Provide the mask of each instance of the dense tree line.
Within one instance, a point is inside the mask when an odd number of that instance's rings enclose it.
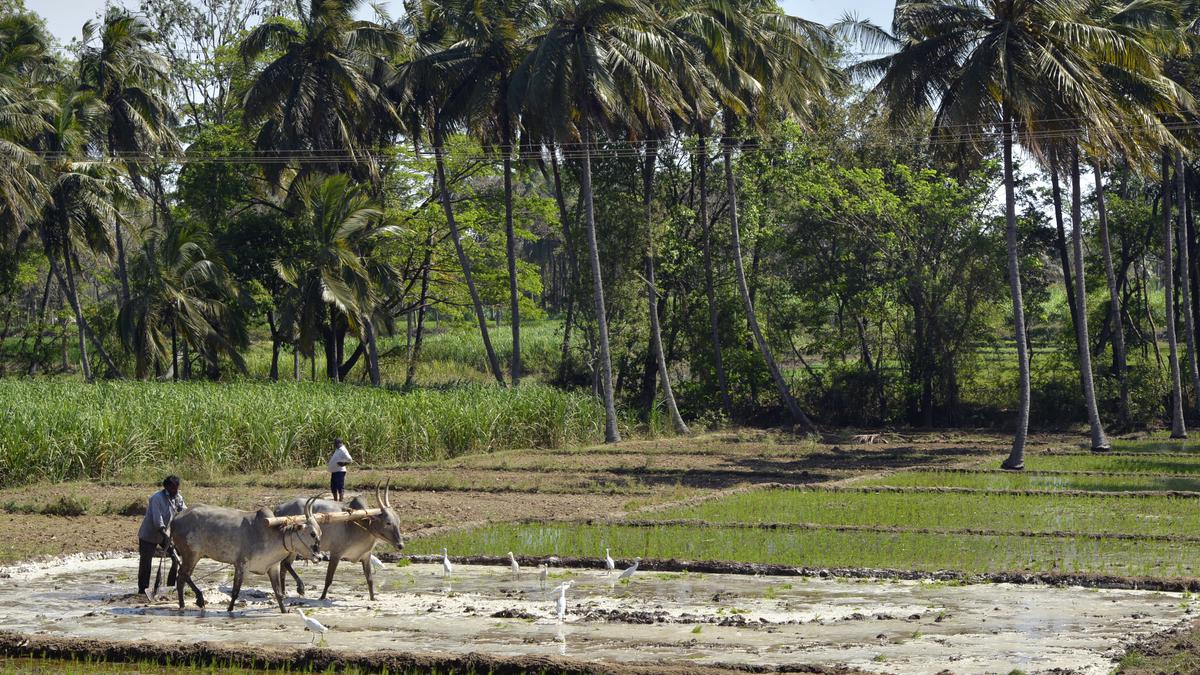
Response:
[[[782,13],[772,0],[406,0],[393,18],[353,0],[143,0],[138,8],[110,8],[68,45],[55,45],[37,15],[10,5],[0,18],[0,366],[8,376],[76,371],[85,379],[235,377],[255,340],[271,342],[270,378],[302,378],[304,360],[334,382],[361,375],[379,387],[386,340],[402,334],[410,388],[431,312],[474,323],[491,379],[512,387],[531,373],[521,351],[523,321],[561,318],[561,361],[542,378],[594,389],[607,409],[606,438],[617,442],[617,405],[656,412],[658,399],[678,432],[692,419],[783,420],[810,431],[819,423],[951,425],[1017,421],[1009,468],[1020,468],[1031,413],[1044,424],[1087,420],[1094,450],[1107,448],[1104,422],[1125,430],[1167,418],[1176,437],[1200,410],[1200,253],[1193,221],[1197,4],[1164,1],[962,0],[898,3],[890,28],[849,18],[829,28]],[[506,321],[512,356],[503,364],[492,337]]]

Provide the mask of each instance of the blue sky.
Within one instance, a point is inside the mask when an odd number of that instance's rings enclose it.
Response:
[[[887,27],[890,23],[894,0],[842,0],[836,3],[825,0],[781,0],[781,5],[789,13],[824,23],[836,22],[845,12],[852,12],[863,18],[869,18]],[[64,44],[79,35],[80,28],[85,21],[97,15],[110,0],[26,0],[26,6],[46,18],[49,29]],[[137,0],[126,0],[125,6],[137,7]],[[384,1],[384,5],[400,3]]]

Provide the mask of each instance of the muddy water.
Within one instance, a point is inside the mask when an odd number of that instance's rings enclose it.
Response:
[[[992,584],[952,586],[922,582],[890,582],[720,575],[637,573],[631,583],[614,584],[604,572],[553,569],[548,587],[572,578],[565,623],[557,622],[554,592],[542,589],[535,570],[514,579],[507,568],[457,565],[453,578],[443,580],[440,565],[387,566],[377,574],[378,601],[369,601],[359,565],[341,566],[329,601],[293,598],[292,603],[331,628],[324,645],[336,649],[372,649],[562,655],[599,660],[763,664],[841,664],[879,672],[934,673],[948,668],[956,673],[1038,671],[1059,667],[1085,673],[1107,673],[1123,645],[1190,617],[1188,605],[1178,594]],[[67,637],[195,642],[206,641],[303,648],[313,640],[298,616],[278,613],[265,578],[252,575],[233,614],[226,613],[231,574],[222,566],[203,562],[196,572],[211,604],[205,611],[196,609],[190,596],[182,614],[173,601],[151,605],[134,597],[135,559],[73,560],[3,571],[0,577],[0,623],[5,629]],[[298,568],[309,585],[323,583],[324,565]]]

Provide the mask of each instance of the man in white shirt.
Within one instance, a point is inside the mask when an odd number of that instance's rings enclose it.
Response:
[[[175,515],[187,507],[180,489],[181,481],[177,476],[169,475],[162,483],[163,489],[155,493],[150,497],[145,515],[138,532],[139,550],[138,594],[145,595],[149,586],[152,563],[159,546],[168,551],[171,547],[169,536],[170,524]],[[175,585],[177,566],[173,555],[167,582],[168,587]]]
[[[330,489],[332,493],[332,499],[336,501],[343,501],[344,495],[346,471],[346,466],[354,461],[341,438],[336,438],[334,442],[334,451],[326,465],[331,475],[330,484]]]

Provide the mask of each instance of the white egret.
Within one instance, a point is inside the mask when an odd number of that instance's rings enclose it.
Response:
[[[519,579],[520,566],[514,556],[513,552],[509,550],[508,555],[510,563],[510,568],[512,572],[514,579]]]
[[[634,574],[636,572],[640,562],[640,557],[636,557],[632,565],[626,569],[618,576],[617,580],[618,582],[623,580],[630,579]]]
[[[370,556],[370,563],[375,569],[380,570],[384,569],[384,564],[376,555],[372,554]]]
[[[558,587],[559,595],[557,602],[557,615],[559,623],[563,623],[567,604],[566,593],[573,581],[568,580]]]
[[[453,572],[453,567],[448,556],[447,548],[443,547],[443,556],[442,560],[443,574],[444,578],[449,577]]]
[[[605,548],[606,552],[605,561],[606,568],[610,573],[615,570],[615,562],[611,556],[609,548]]]
[[[301,608],[297,607],[296,611],[301,617],[304,623],[306,631],[310,631],[314,633],[314,642],[319,636],[322,641],[324,640],[324,634],[328,632],[328,628],[315,619],[307,616],[303,612]]]
[[[539,578],[541,589],[545,591],[548,575],[548,569],[547,564],[543,563],[538,565],[539,573]]]

